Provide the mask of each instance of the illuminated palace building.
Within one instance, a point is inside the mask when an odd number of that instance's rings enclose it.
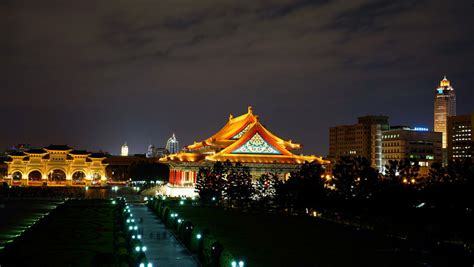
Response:
[[[244,166],[249,167],[251,173],[254,178],[258,177],[264,173],[277,173],[283,178],[288,177],[289,173],[296,170],[305,162],[317,162],[321,164],[329,164],[329,161],[325,161],[321,157],[311,156],[295,155],[290,151],[300,149],[302,146],[289,140],[283,140],[272,133],[261,124],[258,117],[252,113],[252,109],[250,106],[247,113],[238,117],[234,117],[230,115],[229,119],[222,129],[209,138],[203,141],[194,143],[185,147],[183,152],[172,154],[160,159],[160,162],[167,163],[170,167],[170,173],[169,182],[164,193],[172,196],[193,195],[197,173],[200,167],[211,166],[218,161],[222,162],[229,161],[234,163],[239,162]]]
[[[104,185],[106,182],[106,168],[107,164],[102,163],[105,158],[102,154],[92,154],[85,151],[74,150],[68,146],[60,145],[51,145],[42,149],[30,149],[23,152],[14,152],[9,154],[9,160],[7,161],[8,169],[6,181],[9,185],[24,186],[74,186],[97,185]]]
[[[456,99],[455,92],[449,81],[445,76],[436,90],[435,96],[434,107],[434,131],[443,133],[442,134],[443,162],[446,162],[447,157],[447,153],[446,151],[448,143],[447,134],[447,120],[449,116],[456,116]]]

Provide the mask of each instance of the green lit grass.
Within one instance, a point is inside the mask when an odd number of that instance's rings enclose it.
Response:
[[[4,248],[5,244],[10,243],[27,229],[32,225],[33,225],[42,217],[62,202],[60,201],[34,200],[8,200],[2,201],[4,208],[0,209],[0,251]]]
[[[246,258],[249,266],[380,266],[387,266],[391,264],[398,267],[397,260],[393,256],[397,241],[370,232],[360,231],[312,218],[278,215],[256,214],[222,210],[217,208],[201,207],[193,207],[177,205],[172,208],[179,213],[181,217],[189,219],[200,228],[208,228],[211,232],[234,256]]]
[[[5,247],[4,251],[4,262],[21,266],[102,266],[113,265],[114,257],[113,207],[108,200],[74,200],[61,205],[42,220],[29,232],[25,232],[19,239]]]

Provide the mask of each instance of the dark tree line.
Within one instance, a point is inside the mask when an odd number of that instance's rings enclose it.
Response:
[[[328,210],[350,214],[382,214],[386,213],[401,214],[419,204],[440,207],[448,207],[460,209],[472,209],[470,202],[471,195],[474,191],[473,183],[474,179],[474,166],[471,161],[452,161],[445,167],[438,163],[432,164],[428,177],[420,177],[419,173],[420,167],[417,161],[408,159],[397,161],[390,161],[385,168],[384,175],[373,168],[369,160],[361,157],[343,157],[334,165],[331,173],[316,163],[304,163],[300,169],[292,173],[285,179],[274,173],[266,173],[253,180],[248,168],[238,163],[218,162],[211,167],[200,169],[197,179],[196,190],[199,194],[201,201],[235,207],[246,207],[251,206],[268,209],[277,209],[299,214],[305,214],[312,210]]]
[[[129,170],[129,175],[133,181],[154,181],[158,180],[167,181],[169,176],[169,168],[167,165],[159,163],[153,163],[145,161],[139,161],[131,164]]]
[[[306,163],[286,178],[274,173],[266,173],[253,180],[248,169],[239,164],[217,162],[214,166],[199,170],[196,188],[202,202],[227,207],[240,208],[263,212],[279,212],[300,215],[317,215],[333,221],[378,230],[385,234],[405,236],[410,240],[419,244],[436,243],[443,241],[469,243],[474,242],[474,235],[471,229],[474,222],[472,198],[474,191],[474,164],[470,161],[451,161],[446,167],[438,163],[433,164],[426,177],[421,177],[419,173],[420,167],[417,161],[408,159],[388,162],[383,174],[372,167],[369,160],[358,157],[345,157],[335,163],[331,171],[316,163]]]

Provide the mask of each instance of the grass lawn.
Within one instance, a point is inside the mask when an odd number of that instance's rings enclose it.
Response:
[[[174,210],[178,212],[179,216],[190,220],[200,228],[208,228],[215,237],[236,257],[245,257],[249,266],[340,266],[404,266],[406,262],[415,263],[418,260],[404,254],[403,259],[395,251],[400,245],[400,241],[370,232],[360,231],[336,224],[309,217],[301,217],[278,215],[244,213],[237,211],[228,211],[217,208],[206,207],[172,206]]]
[[[5,200],[0,202],[3,206],[0,210],[0,250],[4,247],[6,243],[12,240],[16,236],[32,225],[45,214],[53,209],[63,201],[39,200]]]
[[[4,262],[6,267],[14,264],[18,266],[100,266],[107,265],[114,260],[113,231],[113,207],[109,201],[105,200],[71,200],[60,206],[54,210],[34,227],[31,232],[27,232],[16,241],[5,248],[3,257],[0,261],[0,266]]]

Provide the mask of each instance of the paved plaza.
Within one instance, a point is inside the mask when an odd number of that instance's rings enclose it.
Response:
[[[139,221],[138,226],[142,233],[142,243],[147,247],[146,256],[152,262],[153,266],[168,267],[189,267],[200,266],[190,253],[174,236],[156,216],[143,204],[134,203],[130,205],[131,211],[135,218]]]

